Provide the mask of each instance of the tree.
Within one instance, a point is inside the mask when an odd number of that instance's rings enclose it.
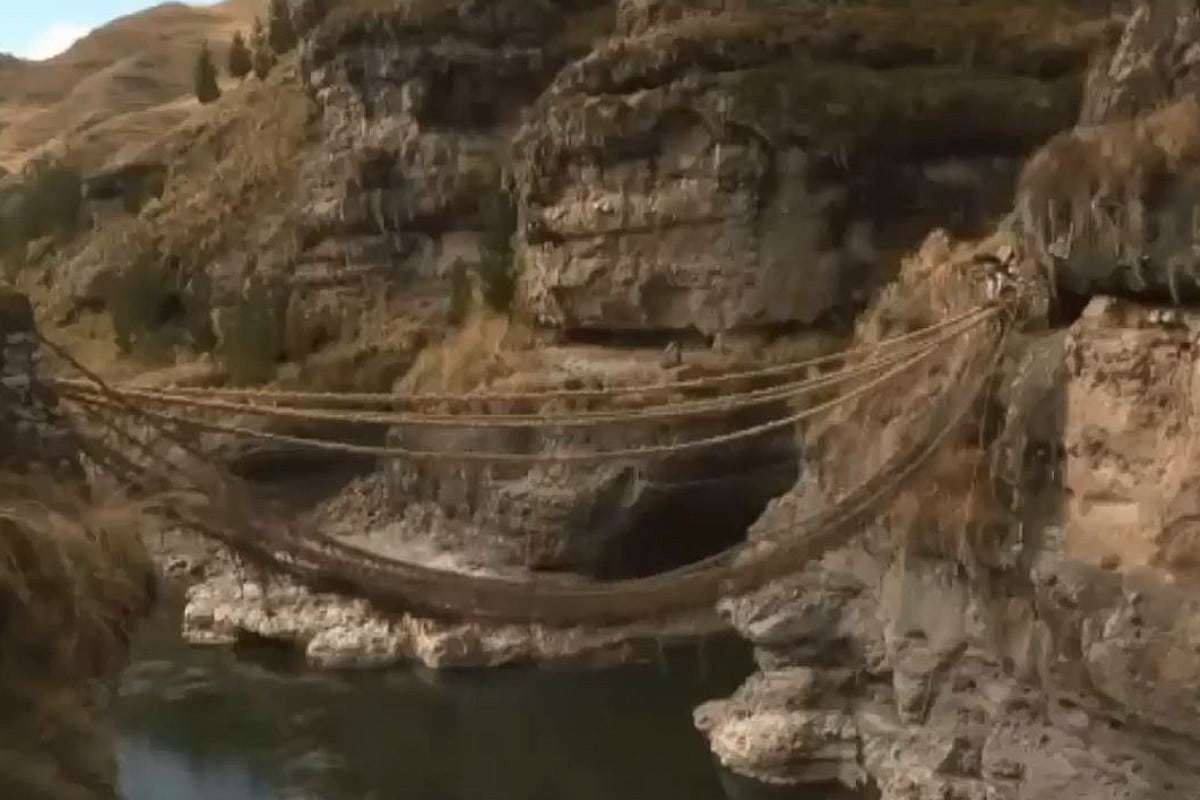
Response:
[[[288,0],[270,0],[268,11],[268,40],[272,51],[278,55],[283,55],[290,51],[296,46],[298,39],[291,17],[290,5]]]
[[[228,57],[228,70],[231,77],[243,80],[251,71],[253,67],[252,55],[241,32],[235,32],[230,45]]]
[[[194,73],[194,83],[195,93],[201,104],[207,104],[216,101],[222,95],[217,80],[217,70],[213,61],[207,42],[203,42],[197,58]]]
[[[268,76],[275,63],[275,57],[270,48],[266,30],[261,19],[256,17],[251,35],[252,63],[254,73],[261,80],[265,80]]]

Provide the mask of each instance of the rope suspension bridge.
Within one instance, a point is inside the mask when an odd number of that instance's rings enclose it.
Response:
[[[160,507],[176,523],[222,543],[253,565],[290,577],[313,589],[366,598],[379,608],[438,616],[558,626],[622,624],[710,607],[721,597],[746,593],[794,572],[843,542],[881,513],[970,413],[999,361],[1012,318],[1001,305],[989,304],[904,335],[839,353],[748,370],[630,386],[459,394],[328,393],[266,389],[161,388],[109,385],[47,339],[42,343],[73,368],[77,376],[49,381],[77,415],[84,455],[138,494],[163,498]],[[326,452],[428,463],[535,466],[549,464],[580,466],[649,463],[795,429],[894,389],[898,382],[939,366],[950,368],[946,390],[936,397],[921,429],[869,476],[765,546],[738,545],[703,560],[646,578],[588,583],[537,573],[526,578],[468,575],[390,558],[323,533],[282,514],[267,514],[238,479],[210,464],[199,444],[199,434],[210,433]],[[319,426],[362,425],[388,429],[423,429],[573,431],[728,417],[748,408],[770,416],[738,429],[682,441],[603,450],[555,447],[533,452],[419,449],[400,445],[360,444],[326,437],[278,433],[229,420],[250,417]],[[163,442],[183,449],[200,465],[189,469],[163,455]],[[134,432],[148,430],[161,440],[157,447]]]

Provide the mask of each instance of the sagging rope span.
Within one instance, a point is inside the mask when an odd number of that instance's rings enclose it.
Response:
[[[446,616],[553,625],[614,624],[651,618],[712,605],[720,596],[745,592],[800,569],[804,564],[837,544],[884,507],[929,459],[975,404],[1001,356],[1008,327],[1002,319],[984,345],[974,347],[936,406],[929,430],[888,460],[881,469],[845,494],[834,506],[798,522],[786,540],[777,541],[763,553],[746,552],[747,558],[735,560],[731,552],[652,578],[579,586],[544,577],[522,580],[461,574],[388,559],[311,532],[299,534],[286,525],[254,523],[252,515],[233,512],[238,503],[237,487],[210,481],[193,481],[190,490],[233,499],[228,509],[219,504],[214,515],[181,513],[181,521],[226,544],[249,559],[315,587],[363,597],[385,608]],[[134,407],[118,394],[108,394],[102,402],[97,396],[70,398],[89,415],[115,414],[149,420],[153,428],[167,434],[168,425],[193,422]],[[880,387],[912,366],[907,360],[859,389],[843,403]],[[162,484],[166,474],[130,463],[126,469],[138,472],[138,480],[147,485]],[[658,452],[656,448],[639,448],[628,453]],[[166,461],[148,447],[151,458]],[[103,450],[102,442],[90,441],[95,449]],[[97,382],[101,394],[111,390]],[[841,404],[825,403],[825,411]]]

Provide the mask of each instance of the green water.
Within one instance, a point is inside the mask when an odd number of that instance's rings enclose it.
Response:
[[[334,675],[304,671],[289,657],[235,659],[229,652],[187,649],[174,634],[174,620],[162,619],[145,633],[123,683],[118,716],[122,787],[130,800],[392,800],[725,800],[728,787],[691,722],[691,711],[699,701],[727,695],[752,670],[748,651],[729,639],[671,652],[650,663],[607,669],[549,668],[450,673],[404,670],[368,674]]]

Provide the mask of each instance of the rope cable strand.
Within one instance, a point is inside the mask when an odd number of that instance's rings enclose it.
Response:
[[[995,312],[997,307],[990,305],[976,308],[918,330],[860,347],[812,358],[755,369],[689,379],[602,389],[573,389],[521,392],[424,393],[416,394],[328,392],[314,392],[268,389],[236,389],[177,387],[159,391],[184,397],[221,397],[268,401],[307,401],[343,404],[374,404],[475,403],[483,401],[534,401],[560,399],[599,399],[683,389],[716,387],[734,381],[767,377],[830,364],[858,355],[878,352],[929,336],[942,330]],[[55,382],[61,386],[88,386],[95,383],[90,378],[86,381],[61,379]]]
[[[762,436],[805,421],[866,394],[927,360],[939,347],[911,357],[872,380],[829,401],[774,420],[729,433],[668,445],[655,445],[609,451],[550,453],[515,453],[468,451],[425,451],[393,446],[360,445],[263,431],[243,426],[210,422],[165,412],[137,408],[136,415],[160,422],[180,424],[214,433],[228,434],[301,447],[364,456],[461,463],[558,464],[599,464],[608,462],[667,457],[683,452],[696,451]],[[68,400],[111,408],[122,407],[120,402],[97,396],[69,395]]]
[[[618,624],[657,618],[710,605],[721,597],[745,593],[793,572],[838,544],[888,502],[918,470],[925,466],[978,400],[990,369],[982,369],[975,381],[962,380],[966,390],[946,392],[937,417],[945,416],[947,423],[900,452],[826,513],[817,515],[805,527],[813,530],[780,542],[776,547],[735,564],[715,566],[666,578],[648,578],[570,587],[495,577],[468,575],[410,564],[385,567],[338,556],[299,542],[283,542],[286,553],[277,554],[274,567],[312,585],[336,585],[380,605],[439,616],[468,617],[493,621],[566,626],[584,624]],[[999,336],[988,362],[993,370],[1005,337]],[[261,551],[263,546],[255,540],[250,546]]]
[[[359,413],[331,410],[257,405],[223,400],[208,400],[156,390],[109,387],[112,392],[123,397],[158,405],[237,413],[266,418],[367,425],[464,428],[469,427],[525,428],[530,427],[580,427],[678,420],[693,416],[721,415],[741,410],[799,398],[848,381],[901,361],[914,354],[934,349],[980,324],[989,317],[983,316],[934,339],[931,343],[894,355],[867,361],[831,374],[729,396],[687,401],[661,406],[621,412],[606,411],[563,414],[508,414],[490,415],[395,413]],[[95,394],[99,390],[79,387],[75,382],[63,382],[60,389],[65,394]]]
[[[310,533],[310,537],[319,543],[321,547],[364,562],[373,564],[378,568],[404,571],[413,566],[410,562],[406,562],[391,558],[359,546],[336,540],[319,533]],[[730,562],[750,546],[748,542],[740,542],[698,561],[660,573],[650,580],[667,579],[691,574],[713,568]],[[826,518],[837,510],[833,509],[809,515],[794,523],[799,527],[809,527],[820,528]],[[540,576],[537,580],[544,585],[554,585],[560,582],[552,577]],[[876,478],[870,478],[848,492],[847,496],[851,496]],[[571,587],[578,584],[574,582],[570,582]]]
[[[728,552],[656,577],[583,586],[545,579],[523,580],[467,575],[374,556],[319,534],[284,535],[289,526],[253,524],[257,510],[220,481],[194,490],[208,495],[206,514],[178,513],[203,534],[224,543],[251,560],[292,576],[313,588],[324,587],[370,599],[382,606],[443,616],[480,618],[498,622],[539,623],[551,625],[612,624],[644,620],[709,605],[723,595],[742,593],[790,573],[837,544],[881,509],[930,458],[976,403],[1003,352],[1012,319],[1001,316],[998,335],[989,338],[991,347],[978,347],[954,370],[960,373],[938,400],[928,432],[907,446],[827,510],[807,517],[787,540],[779,540],[774,548],[734,564],[725,563],[737,552]],[[87,410],[108,409],[148,419],[155,428],[170,436],[157,418],[166,416],[171,424],[194,425],[194,420],[137,409],[118,395],[69,400]],[[861,396],[928,358],[930,353],[912,357],[866,385],[824,405],[829,408]],[[728,435],[666,447],[671,452],[730,439]],[[657,453],[664,447],[617,451],[619,455]],[[739,439],[760,432],[764,425],[731,434]],[[987,365],[976,379],[969,380],[978,360]],[[614,453],[565,455],[611,458]],[[104,390],[103,381],[77,366]],[[560,455],[545,458],[552,461],[578,460]],[[772,422],[766,427],[791,424],[790,419]],[[229,526],[222,531],[212,516]]]

